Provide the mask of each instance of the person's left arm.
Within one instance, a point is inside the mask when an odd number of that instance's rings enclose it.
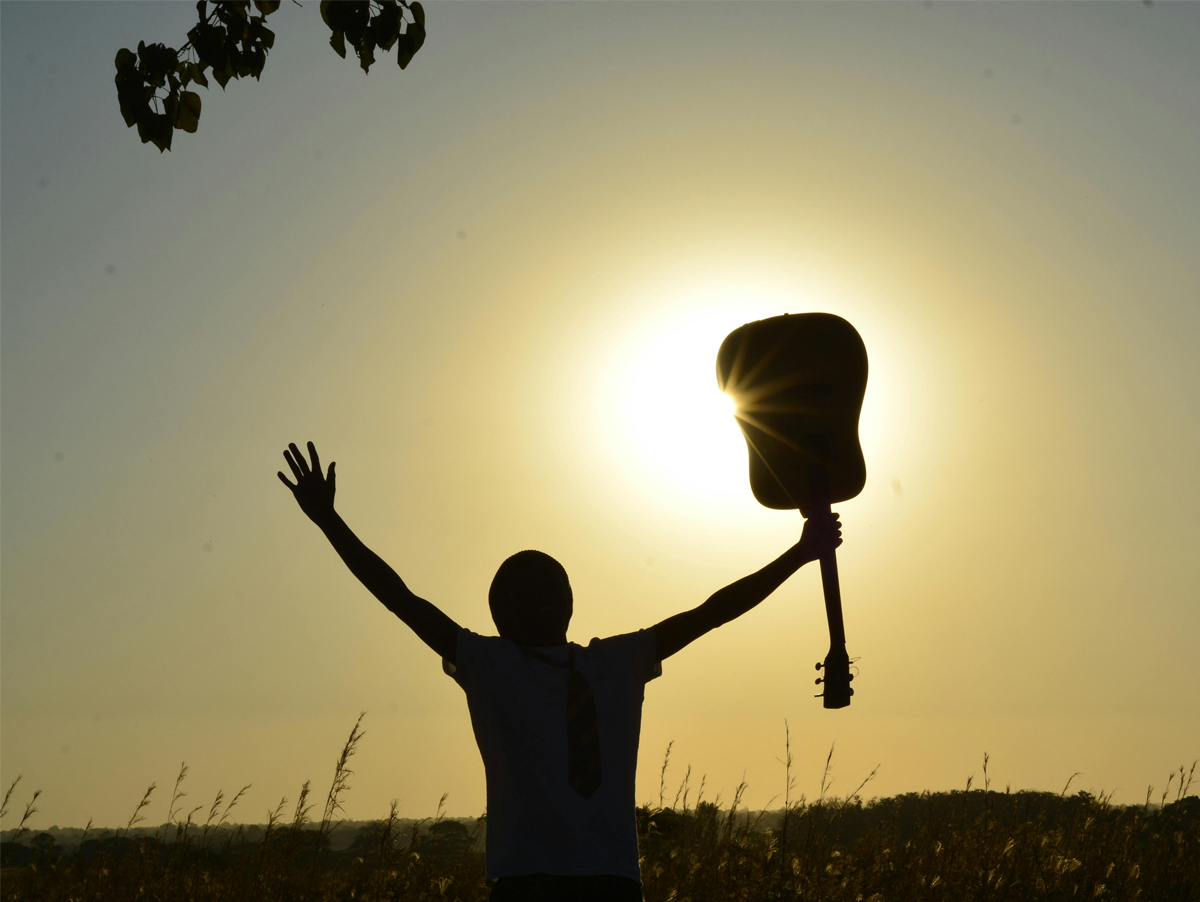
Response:
[[[654,626],[658,660],[662,660],[677,652],[704,634],[740,616],[756,606],[772,593],[803,565],[838,547],[841,543],[841,530],[838,513],[826,518],[813,516],[806,521],[800,541],[762,569],[719,590],[698,607],[667,618]]]

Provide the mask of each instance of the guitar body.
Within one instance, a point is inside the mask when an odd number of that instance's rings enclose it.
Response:
[[[855,497],[865,485],[866,471],[857,429],[868,373],[866,349],[856,330],[846,320],[828,313],[787,314],[749,323],[728,334],[717,355],[717,375],[720,388],[733,397],[737,405],[736,417],[748,445],[750,486],[758,502],[771,509],[798,509],[804,517],[829,512],[830,505]],[[820,559],[831,645],[824,663],[824,707],[846,707],[852,694],[845,640],[836,559],[833,552]]]

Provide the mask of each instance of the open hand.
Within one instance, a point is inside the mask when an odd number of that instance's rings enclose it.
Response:
[[[335,490],[335,463],[330,462],[327,475],[323,475],[315,444],[310,441],[307,445],[311,460],[311,466],[293,442],[283,454],[297,483],[290,482],[281,471],[277,476],[290,490],[304,513],[315,523],[319,525],[335,512],[333,506]]]
[[[836,513],[815,514],[806,520],[799,545],[804,554],[805,560],[816,560],[825,554],[833,551],[842,544],[840,515]]]

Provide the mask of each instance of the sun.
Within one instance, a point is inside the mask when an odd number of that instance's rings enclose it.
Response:
[[[746,322],[785,311],[786,307],[748,292],[727,289],[721,292],[694,293],[650,314],[628,331],[608,356],[602,387],[601,424],[606,446],[625,477],[636,482],[640,497],[687,510],[754,504],[748,484],[746,446],[736,422],[734,399],[720,390],[715,373],[716,352],[727,334]]]
[[[700,491],[726,481],[729,473],[741,474],[745,451],[734,416],[733,399],[719,390],[713,371],[714,333],[703,324],[684,322],[645,343],[634,366],[630,368],[623,385],[624,437],[637,455],[658,469],[660,478]]]

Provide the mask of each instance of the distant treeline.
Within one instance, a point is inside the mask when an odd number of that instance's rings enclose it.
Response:
[[[156,839],[169,846],[183,840],[175,823],[156,826],[136,826],[126,830],[68,827],[53,826],[38,832],[22,831],[20,837],[16,828],[0,831],[0,841],[8,851],[6,855],[16,855],[18,860],[25,854],[9,846],[13,843],[31,849],[37,844],[57,849],[60,854],[72,855],[82,846],[86,846],[85,851],[97,848],[96,843],[110,841],[118,834],[131,840]],[[266,824],[225,824],[208,828],[207,843],[215,847],[224,847],[230,844],[255,845],[261,842],[268,829]],[[331,851],[342,851],[352,846],[361,831],[378,831],[382,821],[348,820],[339,823],[336,829],[331,832],[328,846]],[[411,831],[428,832],[435,822],[431,819],[396,818],[396,830],[406,834]],[[476,818],[447,818],[440,818],[440,823],[457,823],[469,833],[475,831],[479,822]],[[186,841],[193,842],[205,830],[201,823],[190,830]],[[319,830],[319,825],[306,823],[304,830]],[[440,827],[442,831],[458,829],[453,827]]]

